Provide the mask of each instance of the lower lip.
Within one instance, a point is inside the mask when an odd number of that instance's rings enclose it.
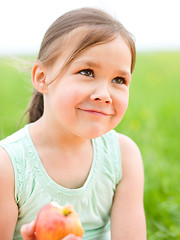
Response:
[[[96,116],[109,116],[109,115],[99,112],[89,110],[79,109],[82,111],[90,114]]]

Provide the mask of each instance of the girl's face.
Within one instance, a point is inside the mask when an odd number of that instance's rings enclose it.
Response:
[[[129,87],[131,79],[131,54],[129,48],[120,35],[117,38],[110,42],[92,47],[88,49],[75,59],[68,67],[61,77],[48,86],[47,94],[45,94],[45,108],[44,117],[51,121],[56,129],[60,129],[62,132],[75,135],[81,137],[90,139],[95,138],[107,132],[117,126],[121,120],[128,106],[129,92]],[[60,56],[56,61],[54,65],[47,69],[46,79],[51,79],[62,66],[70,52],[72,46],[65,46],[67,50],[65,54]]]

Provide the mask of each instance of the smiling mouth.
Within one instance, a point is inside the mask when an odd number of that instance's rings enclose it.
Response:
[[[93,115],[102,116],[109,116],[112,114],[110,114],[96,110],[82,109],[78,109],[80,110],[88,113]]]

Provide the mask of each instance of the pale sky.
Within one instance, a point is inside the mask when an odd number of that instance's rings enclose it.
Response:
[[[9,55],[37,53],[44,34],[51,23],[62,14],[73,9],[83,7],[96,7],[107,11],[116,18],[135,36],[136,42],[137,50],[170,50],[180,50],[180,0],[49,0],[7,0],[3,1],[1,0],[0,9],[0,55]]]

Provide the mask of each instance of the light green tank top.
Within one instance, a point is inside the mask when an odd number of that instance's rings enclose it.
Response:
[[[18,207],[18,217],[13,240],[21,240],[20,229],[23,224],[27,223],[36,218],[38,211],[47,203],[51,201],[55,201],[61,205],[72,204],[78,213],[84,229],[85,231],[83,240],[111,240],[110,227],[110,216],[114,193],[117,185],[121,179],[122,176],[121,161],[119,145],[115,131],[113,130],[98,138],[92,139],[93,149],[93,161],[90,172],[86,181],[82,187],[77,189],[70,189],[60,186],[49,177],[41,162],[31,139],[27,124],[25,127],[5,139],[0,141],[0,145],[7,151],[11,159],[15,175],[15,197]]]

